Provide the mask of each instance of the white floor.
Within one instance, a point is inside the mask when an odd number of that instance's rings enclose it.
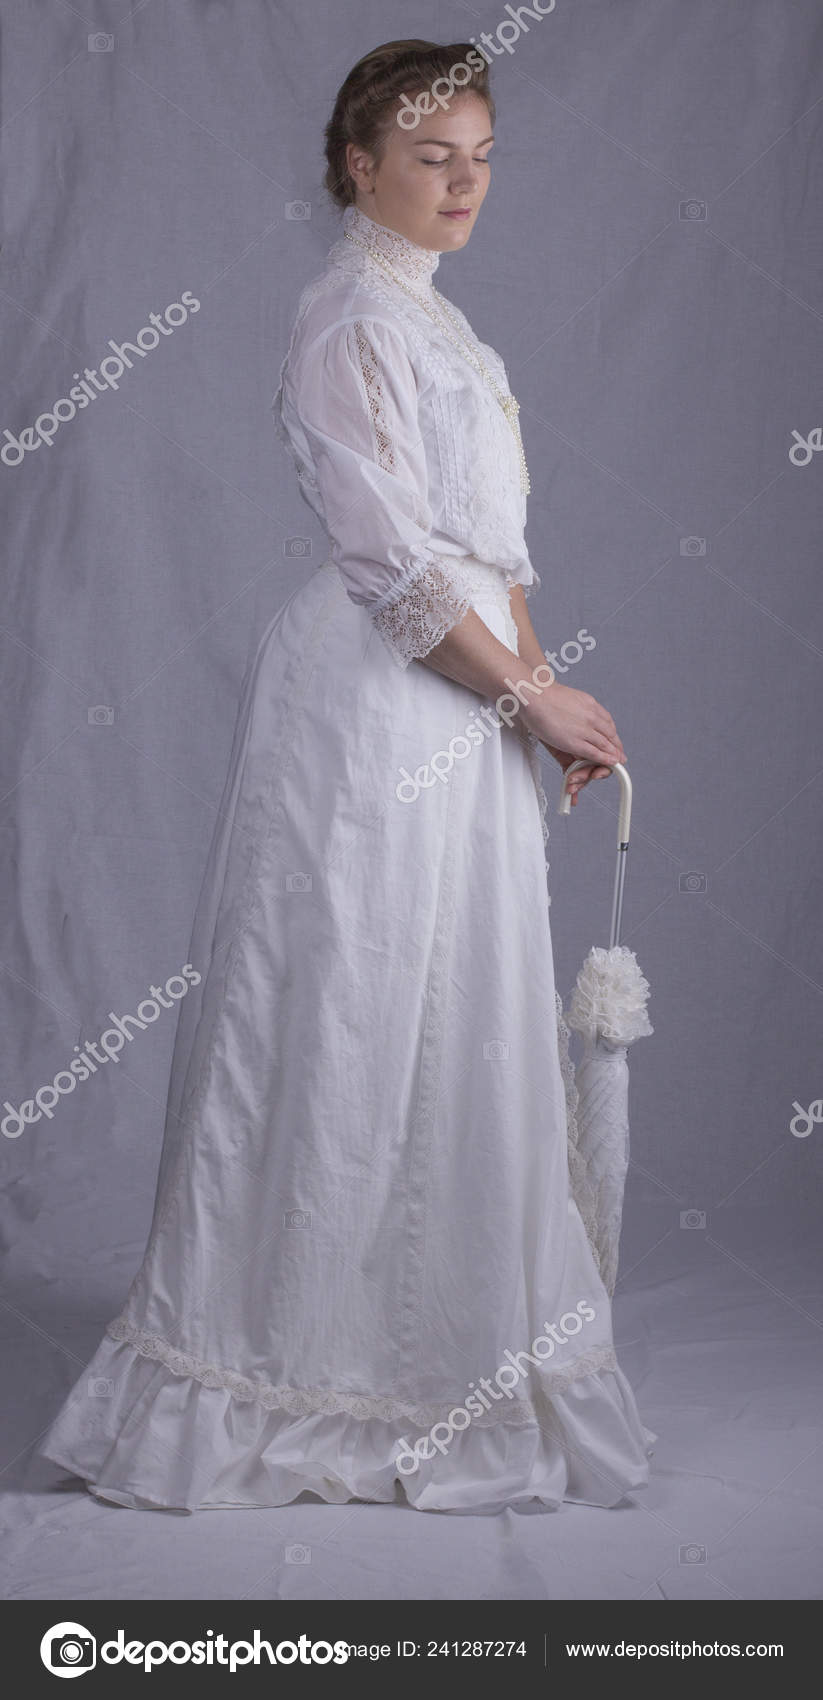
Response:
[[[614,1317],[621,1361],[635,1388],[644,1422],[658,1433],[651,1484],[631,1502],[607,1512],[565,1505],[557,1511],[483,1516],[420,1514],[407,1506],[327,1505],[307,1499],[276,1511],[136,1512],[102,1504],[35,1455],[34,1444],[93,1347],[107,1315],[72,1333],[68,1298],[62,1325],[41,1305],[41,1316],[20,1297],[0,1310],[14,1411],[4,1425],[0,1455],[2,1558],[0,1593],[11,1599],[554,1599],[823,1598],[823,1431],[821,1411],[823,1293],[795,1252],[773,1248],[769,1260],[715,1245],[702,1234],[672,1232],[667,1223],[659,1242],[619,1282]]]

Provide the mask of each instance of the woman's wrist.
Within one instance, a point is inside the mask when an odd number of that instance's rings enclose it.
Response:
[[[498,712],[510,722],[520,719],[529,730],[533,721],[542,728],[542,712],[538,705],[542,703],[547,689],[555,683],[555,675],[536,639],[528,645],[530,654],[525,656],[516,653],[494,635],[474,609],[469,609],[464,616],[422,660],[427,665],[475,691],[496,705]]]
[[[523,717],[527,724],[541,716],[543,700],[546,692],[556,683],[556,676],[543,654],[534,667],[522,666],[518,669],[518,677],[511,676],[504,682],[522,704]]]

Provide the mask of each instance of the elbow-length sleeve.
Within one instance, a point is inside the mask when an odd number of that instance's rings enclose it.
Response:
[[[419,426],[417,381],[400,332],[383,320],[359,319],[335,327],[314,342],[304,355],[296,379],[296,408],[309,447],[334,561],[351,600],[364,606],[401,669],[412,659],[424,657],[463,616],[471,603],[471,590],[458,555],[439,554],[432,544],[433,517],[429,499],[427,460]]]

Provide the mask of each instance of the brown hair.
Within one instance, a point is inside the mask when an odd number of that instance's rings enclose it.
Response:
[[[484,57],[472,43],[441,44],[415,39],[388,42],[369,52],[353,66],[338,91],[332,115],[325,129],[326,188],[335,203],[342,208],[355,202],[355,188],[346,163],[346,144],[353,142],[371,152],[379,165],[395,114],[394,110],[401,95],[413,97],[428,91],[438,78],[449,79],[453,68],[465,65],[472,75],[454,86],[454,96],[475,92],[485,100],[493,125],[496,111],[489,87],[489,68],[486,62],[477,69],[477,60]]]

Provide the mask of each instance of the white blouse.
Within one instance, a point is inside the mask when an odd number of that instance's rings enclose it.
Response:
[[[461,310],[446,302],[460,333],[440,308],[432,280],[441,257],[349,206],[343,214],[343,234],[330,249],[324,271],[303,290],[273,405],[275,424],[295,459],[302,493],[330,536],[332,557],[351,600],[364,606],[400,667],[426,654],[465,613],[477,589],[478,573],[500,577],[501,588],[539,585],[524,539],[526,507],[517,439],[493,390],[439,325],[467,339],[504,395],[510,393],[504,362],[492,348],[478,341]],[[395,283],[380,258],[404,281]],[[435,325],[423,303],[432,308],[440,323]]]

